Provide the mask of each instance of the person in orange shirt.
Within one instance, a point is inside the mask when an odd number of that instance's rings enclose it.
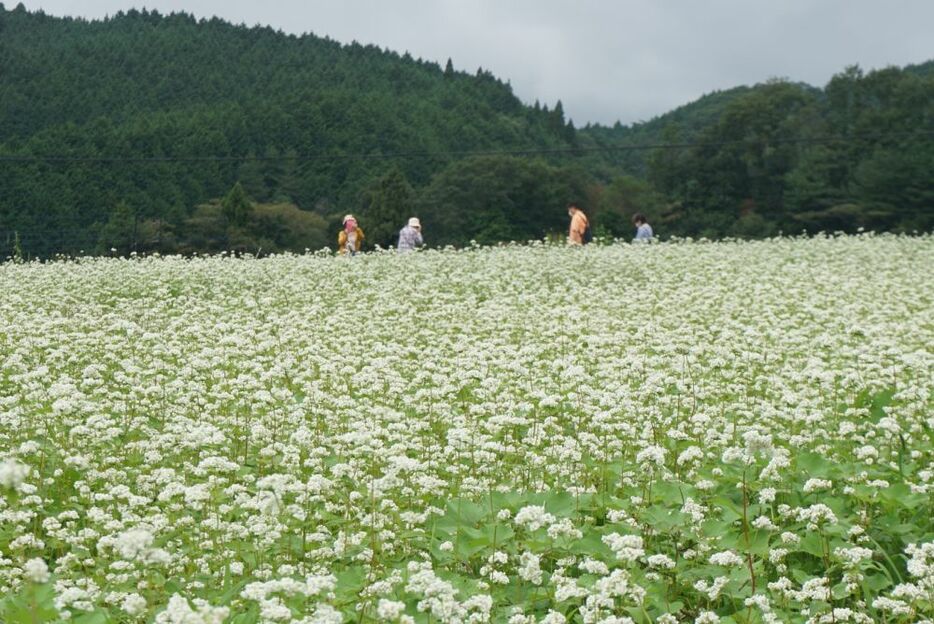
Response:
[[[568,204],[568,213],[571,219],[568,237],[568,243],[572,245],[583,245],[590,242],[592,237],[589,222],[586,216],[580,208],[574,203]]]

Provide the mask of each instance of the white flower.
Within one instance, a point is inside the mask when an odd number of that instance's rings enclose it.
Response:
[[[557,539],[561,537],[566,537],[574,539],[579,539],[583,537],[583,532],[576,528],[569,518],[564,518],[553,523],[548,527],[547,532],[550,539]]]
[[[144,529],[133,529],[122,533],[118,535],[113,545],[114,550],[118,553],[121,558],[125,560],[133,560],[137,558],[150,548],[154,539],[152,534],[148,531]]]
[[[857,565],[864,560],[872,559],[873,555],[873,550],[862,547],[853,547],[847,548],[839,547],[833,550],[834,556],[844,562],[849,568]]]
[[[582,571],[597,575],[605,575],[609,574],[609,568],[604,562],[597,560],[588,557],[577,566],[582,570]]]
[[[147,603],[145,598],[136,593],[130,593],[125,596],[121,605],[121,609],[129,615],[134,616],[142,614],[147,609]]]
[[[736,468],[745,462],[751,526],[770,533],[767,553],[756,555],[758,588],[783,609],[739,588],[764,624],[792,613],[817,624],[830,618],[860,624],[859,611],[898,621],[924,620],[934,584],[934,545],[919,543],[906,547],[900,584],[876,591],[862,577],[881,555],[869,534],[884,529],[865,508],[865,495],[883,504],[905,491],[916,515],[927,513],[934,479],[924,432],[930,420],[934,334],[919,302],[934,299],[934,280],[917,279],[918,268],[934,251],[934,236],[789,237],[761,242],[675,242],[635,250],[622,244],[570,250],[543,244],[428,252],[403,259],[380,253],[348,261],[310,253],[249,259],[232,256],[117,259],[97,258],[0,266],[0,311],[6,335],[0,366],[0,530],[0,597],[45,576],[31,557],[47,562],[59,616],[68,622],[105,608],[124,621],[197,624],[214,617],[213,607],[190,598],[215,595],[227,580],[239,588],[227,617],[250,611],[266,624],[334,624],[356,613],[392,624],[414,624],[414,618],[445,624],[560,624],[560,613],[583,624],[621,624],[646,601],[646,587],[681,569],[695,582],[691,609],[668,615],[646,608],[664,624],[719,610],[748,562],[738,521],[716,536],[694,540],[724,519],[715,494],[738,497]],[[807,533],[830,530],[833,543],[827,581],[792,582],[794,562]],[[802,453],[855,468],[839,481],[801,472]],[[661,534],[646,512],[677,513],[688,525],[682,536]],[[358,595],[338,597],[336,573],[365,569]],[[877,426],[873,404],[889,384],[896,387]],[[885,303],[868,309],[860,298],[867,291],[886,293]],[[461,556],[485,540],[478,531],[497,541],[465,559]],[[845,592],[833,609],[813,602]],[[737,303],[735,293],[751,286],[755,295]]]
[[[0,487],[11,489],[18,488],[30,474],[30,467],[12,458],[9,458],[0,463]]]
[[[381,598],[378,603],[377,608],[377,617],[381,620],[387,620],[392,621],[397,619],[405,612],[405,603],[398,601],[394,601]]]
[[[516,525],[525,527],[529,531],[534,531],[544,526],[550,525],[555,522],[555,516],[547,512],[543,506],[530,505],[524,507],[518,511],[514,519]]]
[[[704,454],[700,448],[696,446],[691,446],[680,453],[676,462],[679,466],[687,464],[703,458]]]
[[[542,582],[542,572],[540,568],[540,557],[530,552],[526,551],[520,555],[520,566],[517,572],[521,578],[535,585],[540,585]]]
[[[669,556],[662,554],[656,554],[648,557],[647,560],[649,567],[656,568],[672,569],[675,567],[675,563]]]
[[[227,617],[230,610],[226,607],[212,607],[207,602],[198,600],[194,601],[196,608],[192,609],[187,600],[178,594],[174,594],[170,599],[166,609],[158,614],[155,619],[155,624],[221,624]]]
[[[775,525],[769,517],[762,515],[764,516],[759,516],[750,523],[754,528],[762,530],[774,531],[778,529],[778,526]]]
[[[823,504],[817,504],[804,508],[799,508],[794,511],[798,520],[808,522],[810,526],[816,527],[821,524],[837,524],[837,518],[833,511],[827,506]]]
[[[549,609],[548,613],[543,617],[539,620],[539,624],[566,624],[566,618],[562,613]]]
[[[832,486],[832,482],[828,480],[816,478],[810,478],[804,485],[802,490],[806,493],[810,493],[816,491],[830,489]]]
[[[731,550],[723,551],[712,554],[708,559],[711,564],[716,565],[729,567],[730,566],[739,566],[745,563],[742,557],[741,557]]]
[[[775,500],[776,496],[776,492],[775,488],[763,488],[759,493],[759,500],[760,504],[766,505],[771,503]]]
[[[47,564],[40,558],[33,558],[26,562],[23,568],[25,579],[33,583],[43,584],[49,581],[50,575]]]
[[[643,547],[643,540],[640,536],[630,535],[623,535],[616,533],[612,533],[603,536],[602,540],[615,554],[618,560],[626,562],[633,562],[645,554]]]
[[[647,467],[648,465],[663,466],[667,452],[667,450],[662,447],[655,445],[644,448],[636,455],[636,462]]]

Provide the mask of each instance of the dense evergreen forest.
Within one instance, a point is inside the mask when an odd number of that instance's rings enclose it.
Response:
[[[646,212],[660,236],[765,236],[781,232],[870,229],[901,231],[934,229],[934,63],[864,73],[856,67],[845,69],[821,89],[780,80],[711,94],[647,123],[575,129],[560,104],[525,106],[506,83],[484,70],[467,72],[367,45],[340,43],[312,35],[298,36],[176,14],[132,10],[98,22],[54,17],[0,5],[0,253],[45,256],[55,253],[126,251],[197,252],[230,249],[254,252],[315,249],[331,243],[342,214],[357,213],[371,244],[390,245],[396,230],[412,213],[421,216],[431,245],[541,238],[566,227],[566,202],[576,199],[591,216],[598,234],[630,236],[632,212]],[[644,148],[661,143],[692,145],[680,149]]]

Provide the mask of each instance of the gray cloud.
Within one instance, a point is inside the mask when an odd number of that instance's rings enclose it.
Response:
[[[463,0],[286,0],[259,2],[252,0],[146,0],[145,5],[163,12],[186,11],[201,17],[216,15],[237,23],[270,25],[292,33],[311,32],[345,42],[371,43],[442,63],[451,56],[456,68],[474,72],[479,65],[510,81],[518,96],[529,103],[537,99],[552,106],[560,98],[567,113],[578,124],[644,121],[711,91],[781,77],[823,86],[833,74],[856,62],[866,69],[920,62],[934,58],[934,41],[930,26],[934,21],[934,3],[929,0],[724,0]],[[55,15],[100,17],[140,4],[135,0],[29,0],[24,5]]]

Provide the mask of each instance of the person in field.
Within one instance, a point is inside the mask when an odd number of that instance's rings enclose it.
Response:
[[[343,220],[343,229],[339,232],[338,239],[338,250],[341,255],[354,255],[361,250],[364,238],[364,234],[353,215],[347,214]]]
[[[583,211],[574,203],[568,204],[568,214],[571,220],[569,228],[568,243],[572,245],[584,245],[589,243],[592,239],[591,231],[589,222]]]
[[[411,252],[424,244],[421,228],[420,220],[416,217],[412,217],[408,221],[407,225],[400,230],[398,239],[397,252],[402,253]]]
[[[651,241],[654,235],[653,229],[648,223],[644,214],[640,213],[636,213],[633,217],[632,220],[637,229],[633,242],[643,242],[647,243]]]

